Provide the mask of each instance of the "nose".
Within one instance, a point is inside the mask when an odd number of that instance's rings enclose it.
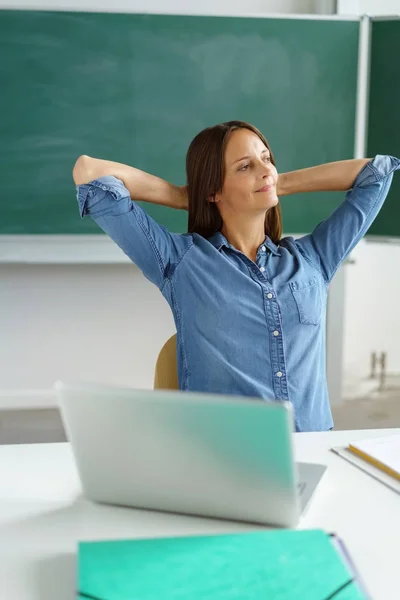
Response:
[[[261,161],[261,169],[260,169],[262,176],[264,179],[271,175],[272,171],[272,164],[268,162],[268,163]]]

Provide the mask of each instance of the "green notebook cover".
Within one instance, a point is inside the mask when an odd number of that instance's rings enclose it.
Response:
[[[263,600],[365,600],[366,596],[352,579],[353,575],[333,546],[330,536],[320,530],[277,530],[234,534],[92,542],[80,542],[78,549],[78,585],[77,598],[95,600],[218,600],[224,599]]]

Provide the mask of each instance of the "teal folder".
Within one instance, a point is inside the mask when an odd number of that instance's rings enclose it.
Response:
[[[95,600],[267,600],[365,600],[367,597],[358,584],[354,574],[338,551],[330,536],[320,530],[267,530],[245,533],[168,538],[90,542],[80,542],[78,548],[78,585],[77,598]]]

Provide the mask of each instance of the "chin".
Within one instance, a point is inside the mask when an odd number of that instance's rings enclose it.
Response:
[[[268,199],[265,204],[267,210],[276,206],[279,204],[279,199],[276,194],[273,197],[269,198]]]

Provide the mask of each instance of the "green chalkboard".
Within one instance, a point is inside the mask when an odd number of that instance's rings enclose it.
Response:
[[[359,25],[358,21],[247,18],[78,13],[0,10],[0,70],[2,90],[0,96],[0,148],[3,177],[0,234],[72,234],[100,232],[90,220],[79,220],[71,171],[75,158],[82,153],[131,164],[179,184],[185,182],[184,161],[187,148],[194,135],[204,127],[223,121],[237,119],[250,121],[263,131],[275,152],[279,171],[286,171],[353,156]],[[283,198],[284,226],[286,233],[307,232],[342,200],[342,193]],[[186,231],[188,217],[183,213],[146,204],[146,210],[173,231]]]
[[[400,158],[400,66],[399,62],[400,50],[400,20],[372,21],[371,60],[369,113],[368,134],[368,156],[373,156],[377,154],[390,154]],[[395,175],[390,192],[380,213],[369,230],[369,235],[392,236],[400,236],[400,176]]]

